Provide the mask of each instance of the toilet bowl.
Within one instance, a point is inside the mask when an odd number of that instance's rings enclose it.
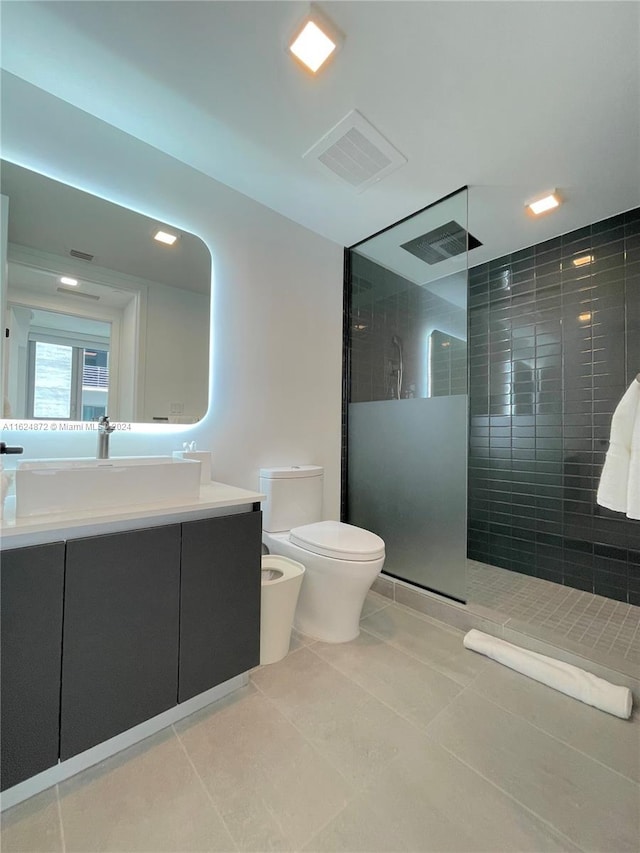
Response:
[[[351,641],[358,636],[360,617],[366,594],[384,565],[385,547],[382,539],[369,531],[337,521],[317,521],[321,518],[323,469],[317,466],[261,469],[260,490],[267,496],[263,506],[263,542],[270,553],[290,558],[306,566],[295,614],[294,627],[305,634],[325,642],[338,643]],[[294,526],[287,525],[294,520]]]

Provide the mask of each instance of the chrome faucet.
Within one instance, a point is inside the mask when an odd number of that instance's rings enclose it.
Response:
[[[115,425],[110,423],[109,416],[105,414],[101,416],[98,421],[98,442],[97,459],[109,459],[109,439],[110,435],[115,429]]]

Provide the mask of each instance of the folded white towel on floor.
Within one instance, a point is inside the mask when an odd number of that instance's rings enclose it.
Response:
[[[597,503],[610,509],[625,513],[632,518],[640,518],[640,383],[634,380],[617,406],[612,419],[610,441],[597,493]]]
[[[497,638],[473,629],[465,635],[463,642],[465,647],[490,657],[498,662],[570,696],[613,715],[626,719],[630,717],[632,709],[632,695],[629,688],[612,684],[582,669],[547,656],[524,649]]]

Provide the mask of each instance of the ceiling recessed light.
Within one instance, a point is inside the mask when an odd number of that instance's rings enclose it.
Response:
[[[291,52],[314,73],[321,67],[335,49],[337,45],[310,19],[305,25],[300,33],[290,46]]]
[[[549,211],[558,207],[560,203],[560,197],[555,189],[542,196],[527,203],[526,206],[529,211],[535,215],[539,215]]]
[[[79,283],[77,279],[70,277],[64,276],[60,278],[60,283],[64,285],[70,286],[77,287]]]
[[[585,312],[578,315],[578,319],[580,322],[587,323],[591,321],[592,317],[592,316],[591,312]]]
[[[159,242],[163,243],[167,245],[172,245],[177,241],[177,236],[161,230],[158,230],[154,236],[154,239]]]
[[[309,70],[315,74],[319,69],[336,50],[343,40],[343,35],[322,12],[312,3],[310,12],[296,31],[289,43],[289,52]]]
[[[579,267],[591,264],[595,260],[593,255],[585,255],[572,259],[573,266]]]

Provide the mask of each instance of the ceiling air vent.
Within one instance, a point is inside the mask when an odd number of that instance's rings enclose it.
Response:
[[[353,110],[347,115],[304,154],[303,159],[314,160],[323,171],[328,172],[350,185],[355,191],[360,192],[406,163],[406,158],[383,137],[357,110]]]
[[[94,260],[94,255],[88,253],[73,249],[69,251],[70,256],[75,258],[84,260],[90,262]]]
[[[468,249],[472,249],[483,245],[480,241],[468,232],[458,223],[453,220],[433,230],[401,245],[401,247],[420,259],[431,265],[435,264],[463,253]]]

